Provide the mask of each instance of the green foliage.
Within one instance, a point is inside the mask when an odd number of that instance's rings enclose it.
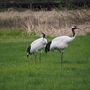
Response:
[[[38,37],[37,35],[32,34],[28,34],[24,32],[22,32],[15,30],[17,31],[0,31],[0,90],[90,90],[90,67],[90,35],[85,36],[81,36],[77,37],[75,41],[71,43],[67,49],[65,50],[62,71],[61,70],[60,57],[60,53],[56,51],[55,52],[51,52],[46,55],[43,51],[42,56],[42,60],[40,64],[37,58],[37,62],[35,65],[35,60],[33,55],[28,58],[26,56],[26,49],[29,43]],[[49,39],[51,39],[50,37]]]

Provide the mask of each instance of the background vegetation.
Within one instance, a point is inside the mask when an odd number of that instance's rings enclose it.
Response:
[[[22,8],[29,8],[33,9],[31,8],[37,9],[35,8],[41,9],[43,6],[45,10],[46,7],[48,9],[46,10],[51,10],[53,8],[63,9],[64,8],[70,9],[85,8],[89,8],[90,6],[90,0],[1,0],[0,3],[0,8],[8,8],[12,7],[17,8],[15,7]]]
[[[78,31],[75,31],[79,34],[84,34],[90,32],[90,10],[84,9],[80,9],[82,10],[64,10],[60,11],[56,10],[48,11],[33,11],[29,10],[22,12],[13,11],[9,11],[1,12],[0,15],[0,28],[19,28],[21,31],[21,29],[28,32],[36,32],[40,33],[42,31],[47,34],[50,35],[54,35],[56,36],[65,34],[63,35],[71,35],[71,31],[70,30],[71,26],[76,25],[82,29]]]

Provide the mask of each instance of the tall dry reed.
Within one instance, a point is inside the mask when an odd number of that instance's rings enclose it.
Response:
[[[32,11],[16,12],[18,11],[5,12],[1,12],[0,15],[0,20],[8,20],[12,19],[14,21],[11,23],[14,23],[16,27],[17,27],[17,26],[22,28],[28,32],[37,32],[35,33],[39,32],[39,33],[43,31],[44,33],[54,35],[70,34],[71,34],[70,30],[68,30],[72,27],[70,26],[76,25],[83,28],[82,31],[78,31],[81,33],[82,32],[83,34],[84,30],[84,27],[85,29],[88,25],[89,28],[90,20],[90,10],[89,10],[83,9],[85,10],[73,10],[55,11],[56,10],[50,11],[37,11],[39,12]],[[8,21],[7,25],[9,23]],[[82,25],[85,25],[85,28],[84,26]]]

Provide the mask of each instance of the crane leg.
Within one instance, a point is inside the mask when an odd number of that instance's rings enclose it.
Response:
[[[61,65],[63,62],[63,51],[64,53],[63,49],[58,51],[61,53]]]
[[[36,65],[37,54],[35,52],[35,63]]]
[[[62,73],[62,69],[63,59],[63,55],[64,53],[62,49],[61,51],[61,71]]]
[[[39,61],[41,64],[41,51],[39,57]]]
[[[63,52],[61,52],[61,65],[63,62]]]

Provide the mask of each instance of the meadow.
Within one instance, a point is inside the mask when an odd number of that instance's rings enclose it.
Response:
[[[35,64],[34,56],[30,56],[28,59],[26,56],[26,49],[29,44],[34,40],[39,37],[39,36],[34,33],[32,33],[30,34],[22,31],[22,32],[18,30],[0,30],[0,90],[90,90],[90,34],[89,34],[85,36],[77,36],[77,37],[69,46],[65,51],[64,55],[64,59],[62,68],[62,72],[61,70],[60,55],[60,53],[56,51],[48,53],[49,54],[42,53],[41,62],[42,63],[40,63],[37,58],[37,62]],[[47,36],[48,40],[50,40],[55,37],[53,37]]]

